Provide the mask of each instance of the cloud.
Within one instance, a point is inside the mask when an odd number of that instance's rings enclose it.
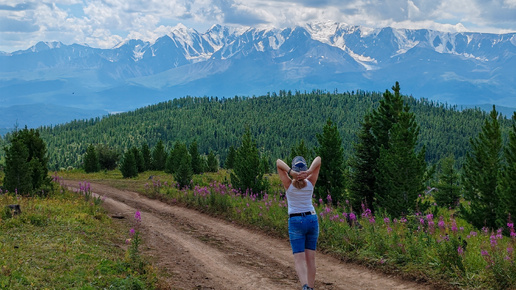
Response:
[[[39,41],[60,41],[64,43],[86,43],[95,47],[111,47],[127,37],[138,37],[147,40],[161,36],[179,23],[201,31],[215,24],[229,25],[290,27],[311,22],[323,22],[328,21],[367,26],[374,28],[388,26],[400,28],[426,28],[449,31],[460,31],[503,32],[516,31],[516,0],[308,0],[37,0],[0,0],[0,50],[11,51],[18,49],[25,49]]]

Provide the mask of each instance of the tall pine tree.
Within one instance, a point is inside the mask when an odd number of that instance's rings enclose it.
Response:
[[[444,158],[441,162],[441,169],[437,186],[437,191],[433,194],[436,204],[440,206],[448,208],[450,207],[455,208],[458,204],[460,197],[461,189],[459,183],[459,175],[458,171],[454,168],[455,159],[453,155]]]
[[[138,167],[136,159],[133,150],[127,150],[124,155],[122,161],[120,168],[120,170],[124,178],[130,178],[138,176]]]
[[[24,195],[29,194],[32,189],[30,170],[28,159],[29,155],[28,149],[21,140],[12,140],[10,147],[5,148],[6,155],[5,166],[5,174],[3,184],[4,189],[12,193],[18,193]]]
[[[486,119],[481,131],[477,138],[471,140],[472,151],[467,153],[465,163],[463,167],[462,183],[464,190],[464,199],[469,202],[469,206],[461,206],[461,212],[468,221],[478,228],[486,226],[490,228],[495,228],[504,224],[506,218],[498,216],[500,213],[500,199],[497,190],[502,162],[502,139],[499,121],[500,117],[494,106],[488,119]]]
[[[234,167],[236,152],[235,148],[231,145],[229,148],[228,152],[224,166],[227,169],[233,169]]]
[[[159,140],[152,152],[152,169],[160,171],[165,169],[166,162],[167,158],[167,154],[165,150],[164,145],[162,140]]]
[[[150,149],[147,143],[144,143],[141,147],[141,152],[143,159],[144,163],[144,171],[150,170],[152,167],[152,161]]]
[[[87,148],[84,158],[84,169],[86,173],[90,173],[97,172],[100,170],[100,165],[99,160],[95,148],[91,143]]]
[[[193,176],[192,163],[192,159],[190,154],[186,150],[185,154],[182,155],[178,158],[180,158],[178,167],[174,172],[174,178],[176,182],[177,182],[180,189],[187,188],[191,187],[191,181]]]
[[[507,145],[504,149],[504,154],[506,163],[503,167],[503,170],[501,175],[500,190],[501,203],[503,206],[500,213],[501,214],[500,219],[503,219],[504,216],[510,215],[513,222],[516,221],[516,112],[514,112],[512,119],[513,123],[512,125],[512,129],[509,133],[509,140]]]
[[[200,154],[199,154],[197,141],[195,141],[190,144],[189,148],[189,152],[191,157],[191,163],[192,169],[194,174],[199,174],[203,172],[203,166]]]
[[[327,196],[330,195],[334,204],[338,202],[343,202],[345,198],[345,187],[344,164],[344,152],[342,146],[342,139],[335,124],[328,118],[326,125],[323,128],[322,134],[315,134],[319,144],[314,151],[321,158],[322,162],[317,185],[314,190],[314,192],[316,199],[322,199],[327,201]]]
[[[250,129],[247,127],[242,139],[242,145],[236,150],[234,168],[230,175],[233,188],[237,189],[244,193],[249,190],[253,193],[261,196],[268,187],[268,183],[263,179],[263,170],[260,162],[260,158],[257,146],[251,135]]]

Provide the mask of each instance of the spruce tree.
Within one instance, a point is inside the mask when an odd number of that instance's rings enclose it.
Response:
[[[120,153],[115,150],[104,144],[98,144],[96,147],[96,151],[98,159],[100,165],[100,169],[110,170],[114,170],[117,166],[120,158]]]
[[[435,201],[438,206],[455,208],[458,204],[460,197],[461,189],[459,185],[459,175],[458,171],[454,167],[455,159],[453,155],[444,158],[441,162],[441,172],[439,175],[439,180],[437,184],[437,190],[433,194]]]
[[[242,145],[236,150],[234,168],[230,175],[231,181],[233,188],[237,189],[244,193],[249,190],[253,193],[261,196],[267,188],[268,183],[263,178],[263,170],[260,164],[260,156],[255,141],[252,139],[250,129],[247,127],[242,139]]]
[[[189,153],[186,150],[186,153],[181,156],[180,159],[178,168],[174,171],[174,178],[176,182],[177,182],[180,189],[187,188],[191,187],[191,181],[193,176],[192,163],[192,159]]]
[[[500,190],[501,203],[503,206],[500,212],[500,219],[510,216],[513,222],[516,221],[516,112],[513,113],[512,120],[512,129],[509,133],[509,138],[507,146],[504,149],[504,154],[506,163],[503,167],[503,170],[501,175]]]
[[[350,196],[350,200],[352,208],[357,211],[361,210],[362,204],[367,208],[372,208],[376,204],[375,199],[376,174],[375,174],[378,158],[376,150],[378,150],[376,140],[373,135],[371,128],[372,128],[371,115],[366,114],[362,123],[360,131],[358,135],[358,142],[354,144],[355,154],[351,157],[349,162],[350,168],[350,182],[349,186]]]
[[[179,167],[182,159],[184,155],[188,154],[188,150],[186,146],[186,144],[179,142],[181,141],[176,141],[173,148],[170,151],[170,152],[167,157],[166,167],[165,171],[172,174],[176,172],[176,171]]]
[[[30,194],[38,192],[43,192],[48,193],[51,189],[50,178],[48,175],[48,159],[46,145],[44,141],[40,137],[39,131],[32,129],[28,130],[25,126],[25,129],[14,132],[9,140],[14,147],[12,153],[14,156],[13,160],[18,160],[21,153],[26,150],[28,154],[24,164],[17,165],[13,163],[8,164],[6,155],[6,172],[11,170],[8,166],[14,166],[12,173],[14,174],[8,177],[7,185],[3,185],[9,190],[13,189],[11,185],[21,186],[18,191],[23,190],[23,194]],[[30,183],[30,190],[26,190],[26,182]],[[19,170],[26,169],[28,170],[27,174]],[[25,180],[15,180],[21,178],[28,178]]]
[[[344,154],[342,146],[342,139],[335,124],[328,118],[326,125],[323,128],[322,134],[315,134],[320,146],[315,148],[315,152],[322,160],[318,181],[314,191],[316,199],[322,199],[327,201],[328,195],[331,195],[332,202],[335,204],[344,202],[345,198]]]
[[[201,157],[198,151],[198,146],[197,141],[195,141],[190,144],[189,148],[189,152],[191,157],[191,163],[192,169],[194,174],[199,174],[203,172],[203,167]]]
[[[425,160],[425,152],[424,148],[419,152],[415,151],[419,132],[419,128],[415,122],[415,116],[406,112],[400,116],[399,121],[391,128],[389,139],[388,148],[381,147],[380,152],[380,156],[377,162],[377,168],[375,172],[377,180],[377,184],[375,192],[376,205],[376,209],[385,211],[390,217],[400,217],[420,211],[425,211],[428,205],[420,203],[419,195],[423,193],[424,189],[426,165]]]
[[[2,187],[12,193],[18,193],[24,195],[31,194],[32,188],[30,168],[28,160],[29,154],[28,149],[22,140],[12,140],[10,147],[5,147],[5,174]]]
[[[225,164],[224,164],[226,169],[233,169],[234,167],[236,152],[235,147],[231,145],[229,148]]]
[[[84,158],[84,169],[86,173],[90,173],[97,172],[100,170],[100,166],[99,161],[95,148],[91,143],[87,148]]]
[[[207,166],[208,172],[217,172],[219,166],[218,161],[215,154],[211,149],[207,157]]]
[[[167,158],[167,154],[164,147],[162,140],[159,140],[152,152],[152,169],[155,170],[161,171],[165,169],[166,162]]]
[[[144,171],[150,170],[152,167],[152,163],[151,153],[149,147],[147,143],[144,143],[141,147],[141,154],[143,159]]]
[[[134,156],[137,168],[138,173],[141,173],[145,171],[145,162],[143,156],[140,151],[137,147],[133,147],[129,150],[131,150]]]
[[[135,156],[133,150],[129,150],[125,152],[120,169],[121,172],[124,178],[130,178],[138,176],[138,168]]]
[[[505,221],[505,217],[498,216],[501,204],[497,189],[499,182],[499,173],[501,169],[502,161],[502,139],[499,121],[500,116],[493,105],[493,109],[484,124],[477,138],[471,140],[472,151],[467,153],[465,163],[463,167],[462,183],[464,190],[464,197],[470,206],[461,206],[461,212],[466,220],[478,228],[486,226],[490,228],[495,228],[503,225]]]

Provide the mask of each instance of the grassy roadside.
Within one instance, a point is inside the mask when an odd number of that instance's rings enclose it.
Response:
[[[143,261],[135,261],[130,254],[131,243],[126,243],[131,225],[126,222],[111,219],[101,207],[101,200],[86,196],[82,193],[74,193],[64,190],[56,185],[54,193],[47,197],[23,197],[0,193],[0,289],[154,289],[156,282],[156,270]],[[6,205],[20,204],[21,214],[13,215],[12,211],[7,210]]]

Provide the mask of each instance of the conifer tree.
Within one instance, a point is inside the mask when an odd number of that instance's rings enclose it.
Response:
[[[377,169],[375,173],[377,180],[375,195],[377,209],[383,209],[390,217],[401,217],[419,211],[423,212],[429,206],[421,203],[419,197],[424,191],[425,174],[426,168],[424,147],[420,152],[415,152],[419,130],[419,128],[415,122],[415,115],[406,113],[401,115],[399,121],[391,128],[390,133],[388,148],[381,147],[380,152],[380,156],[377,162]]]
[[[167,154],[164,147],[162,140],[159,140],[152,152],[152,166],[153,170],[157,170],[160,171],[165,169],[166,162],[167,158]]]
[[[140,151],[137,147],[132,147],[130,150],[132,151],[134,156],[137,168],[138,173],[141,173],[145,171],[145,162],[142,155]]]
[[[138,176],[138,169],[135,156],[133,150],[128,150],[124,154],[120,168],[120,170],[124,178],[130,178]]]
[[[428,177],[424,160],[425,149],[415,152],[420,127],[415,123],[415,114],[410,112],[410,107],[405,104],[401,95],[398,81],[392,88],[394,94],[387,89],[384,93],[378,108],[365,116],[361,128],[355,148],[355,153],[350,162],[350,197],[355,208],[364,201],[371,210],[381,208],[393,215],[410,214],[415,208],[425,206],[417,203],[417,196],[422,193],[424,183]],[[395,170],[401,170],[405,172],[404,167],[415,171],[407,172],[407,177],[395,176]],[[398,203],[392,200],[396,196],[402,196],[403,200]]]
[[[29,157],[28,149],[22,141],[16,139],[11,142],[11,146],[5,148],[5,174],[3,184],[4,189],[12,193],[16,192],[23,195],[31,193],[32,188],[29,162],[27,161]]]
[[[225,164],[224,164],[226,169],[233,169],[234,167],[236,152],[235,147],[231,145],[229,148]]]
[[[120,158],[120,153],[115,150],[104,144],[98,144],[96,147],[96,151],[98,159],[100,165],[100,169],[110,170],[114,170],[117,166]]]
[[[84,158],[84,169],[86,173],[90,173],[97,172],[100,170],[100,165],[95,147],[91,144],[87,147],[87,149]]]
[[[502,162],[502,139],[499,121],[498,122],[499,115],[494,106],[489,116],[486,120],[477,138],[471,140],[472,151],[467,153],[465,163],[463,167],[462,183],[464,190],[464,199],[469,202],[469,206],[461,206],[461,212],[468,221],[478,228],[486,226],[490,228],[495,228],[503,225],[506,221],[505,217],[499,216],[500,212],[500,199],[497,190]]]
[[[165,172],[173,174],[179,167],[182,159],[184,155],[188,154],[188,150],[185,144],[179,141],[176,141],[173,148],[170,151],[170,152],[167,157],[166,167]]]
[[[144,171],[150,170],[152,167],[152,162],[151,153],[149,147],[147,143],[144,143],[141,147],[141,154],[143,159]]]
[[[262,195],[264,190],[266,190],[268,185],[263,178],[263,170],[260,164],[260,158],[257,146],[251,135],[250,129],[246,128],[245,134],[243,135],[242,144],[236,151],[235,157],[234,170],[230,175],[231,181],[233,188],[238,189],[244,193],[248,190],[255,194]]]
[[[218,161],[215,154],[211,149],[207,157],[207,166],[208,172],[217,172],[219,166]]]
[[[15,160],[19,161],[20,156],[25,156],[24,151],[26,150],[28,154],[25,162],[19,165],[11,162],[7,162],[7,155],[6,158],[6,169],[7,185],[3,185],[9,190],[13,190],[12,186],[20,186],[20,188],[15,188],[19,191],[23,190],[23,194],[30,194],[39,191],[48,193],[51,189],[50,178],[48,175],[48,157],[45,143],[40,137],[39,131],[32,129],[28,130],[25,126],[25,129],[14,132],[10,140],[11,144],[15,146],[12,151],[13,157],[11,161]],[[26,181],[30,185],[30,189],[26,190]],[[26,174],[20,170],[29,170]],[[13,166],[12,171],[8,166]],[[26,178],[26,180],[20,180],[20,178]],[[6,156],[8,151],[6,149]],[[27,164],[28,168],[25,167]],[[8,172],[10,172],[8,177]]]
[[[192,163],[191,165],[192,159],[190,155],[187,150],[182,156],[181,154],[178,168],[174,171],[174,178],[176,182],[177,182],[180,189],[187,187],[188,189],[191,185],[191,181],[193,176]]]
[[[328,118],[326,125],[323,128],[322,134],[317,134],[316,137],[320,146],[315,148],[315,152],[321,158],[322,162],[317,185],[315,188],[314,192],[316,199],[322,199],[327,201],[328,195],[331,195],[332,203],[343,202],[345,199],[345,187],[344,164],[344,152],[342,146],[342,139],[336,125]]]
[[[203,172],[203,167],[201,157],[198,151],[198,146],[197,141],[195,141],[190,144],[189,148],[189,152],[191,157],[191,163],[192,169],[194,174],[199,174]]]
[[[458,204],[460,197],[459,175],[457,170],[454,167],[455,158],[452,154],[441,161],[441,172],[439,175],[439,180],[437,186],[437,190],[433,194],[436,204],[440,206],[448,208],[450,207],[455,208]]]
[[[516,221],[516,112],[513,113],[512,120],[512,129],[509,133],[509,138],[507,146],[504,149],[504,154],[506,163],[503,167],[503,170],[501,176],[500,189],[501,203],[503,206],[500,213],[501,215],[500,219],[510,216],[513,222]]]
[[[376,176],[374,173],[376,169],[376,163],[378,158],[376,150],[376,140],[373,135],[371,128],[372,128],[371,115],[366,114],[362,123],[360,131],[358,135],[358,142],[354,144],[355,153],[350,159],[349,166],[350,164],[350,182],[349,186],[350,194],[350,200],[352,208],[357,211],[361,210],[362,204],[368,208],[372,208],[376,204],[374,196],[376,181]]]

